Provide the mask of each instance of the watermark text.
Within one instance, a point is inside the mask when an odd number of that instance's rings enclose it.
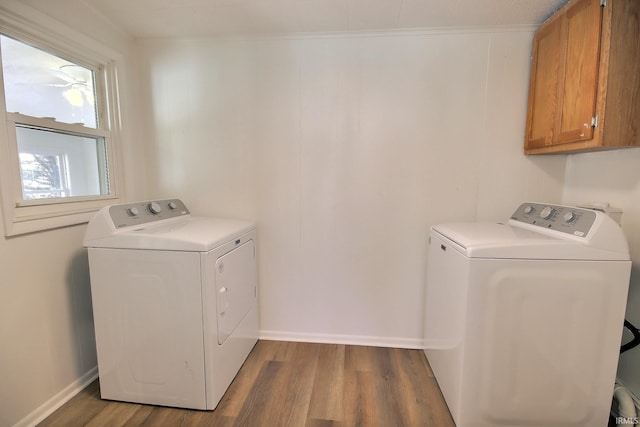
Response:
[[[638,417],[615,417],[615,421],[616,425],[636,425],[640,424],[640,418]]]

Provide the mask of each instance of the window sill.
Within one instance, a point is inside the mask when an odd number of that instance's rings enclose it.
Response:
[[[101,207],[118,203],[119,199],[115,197],[93,201],[75,202],[76,206],[71,209],[67,209],[59,212],[50,212],[42,213],[37,210],[38,206],[30,206],[16,207],[11,214],[4,211],[4,224],[5,236],[10,237],[30,233],[58,228],[80,224],[88,222]]]

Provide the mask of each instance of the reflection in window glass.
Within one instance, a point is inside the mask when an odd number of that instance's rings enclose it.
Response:
[[[109,195],[109,187],[104,138],[98,137],[73,135],[29,127],[22,125],[16,128],[21,173],[23,200],[49,198],[88,196]]]
[[[35,117],[49,117],[64,123],[78,123],[91,128],[97,128],[94,74],[91,70],[5,36],[0,36],[0,47],[2,54],[2,64],[7,112],[14,112]]]
[[[24,200],[57,197],[66,197],[68,192],[67,190],[66,175],[64,165],[64,155],[47,155],[32,153],[19,153]]]

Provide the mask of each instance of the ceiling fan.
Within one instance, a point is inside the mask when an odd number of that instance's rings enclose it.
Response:
[[[74,64],[66,64],[60,66],[58,69],[48,68],[47,71],[54,76],[64,82],[59,84],[54,83],[46,84],[49,86],[67,88],[62,94],[65,99],[73,106],[82,107],[85,101],[92,105],[95,103],[93,84],[89,85],[88,81],[92,81],[91,71],[81,66]]]

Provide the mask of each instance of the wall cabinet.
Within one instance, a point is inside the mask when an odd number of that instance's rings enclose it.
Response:
[[[572,0],[542,25],[534,34],[525,142],[525,154],[568,153],[640,146],[640,0]]]

